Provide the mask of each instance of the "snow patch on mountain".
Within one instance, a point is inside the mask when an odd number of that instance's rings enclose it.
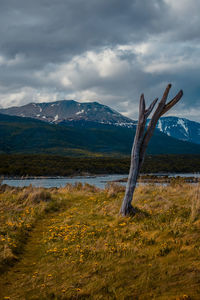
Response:
[[[157,126],[158,129],[162,132],[163,131],[162,128],[162,124],[160,120],[159,119]]]
[[[83,110],[76,112],[76,116],[77,115],[84,113],[84,110]]]
[[[58,113],[54,118],[54,122],[56,122],[57,121],[59,117],[58,118]]]
[[[186,133],[187,137],[189,133],[188,131],[188,128],[185,123],[184,120],[184,119],[179,118],[177,122],[177,124],[181,125],[184,129]]]

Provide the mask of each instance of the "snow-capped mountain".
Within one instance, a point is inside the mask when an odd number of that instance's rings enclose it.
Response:
[[[12,107],[5,109],[0,109],[0,113],[22,117],[29,117],[45,121],[52,123],[59,123],[65,121],[79,121],[81,120],[106,124],[110,124],[120,126],[130,127],[135,126],[136,122],[122,115],[116,111],[105,105],[95,102],[80,103],[76,101],[72,100],[62,100],[54,102],[46,103],[30,103],[26,105],[18,107]]]
[[[169,136],[176,138],[180,140],[192,142],[198,144],[200,144],[200,123],[188,120],[189,119],[175,117],[169,116],[171,117],[164,117],[159,120],[157,125],[157,129],[166,134]]]
[[[131,128],[136,126],[137,122],[124,116],[118,112],[105,105],[95,102],[80,103],[73,100],[63,100],[59,101],[46,103],[30,103],[26,105],[18,107],[12,107],[5,109],[0,109],[0,113],[14,116],[25,117],[29,117],[52,123],[62,123],[73,127],[77,125],[84,127],[88,127],[92,122]],[[200,123],[188,120],[189,119],[174,117],[163,117],[158,121],[157,128],[160,131],[170,136],[180,140],[191,142],[198,144],[200,144]]]

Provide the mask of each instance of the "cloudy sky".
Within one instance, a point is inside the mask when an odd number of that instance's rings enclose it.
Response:
[[[81,102],[96,101],[108,105],[129,117],[137,119],[138,103],[141,92],[144,92],[148,103],[156,97],[160,97],[167,83],[172,83],[171,97],[179,90],[183,88],[184,96],[181,101],[174,109],[170,111],[170,115],[182,116],[200,122],[200,0],[194,0],[33,0],[0,0],[0,107],[7,107],[15,105],[21,105],[31,102],[44,102],[65,99],[73,99]]]

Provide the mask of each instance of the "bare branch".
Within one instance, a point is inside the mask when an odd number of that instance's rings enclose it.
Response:
[[[146,107],[145,103],[144,94],[141,94],[140,100],[139,111],[139,117],[140,117],[144,114],[145,110],[145,105]]]
[[[145,109],[145,117],[148,118],[148,117],[151,113],[154,107],[158,100],[158,98],[156,98],[150,105],[146,111]]]
[[[169,85],[167,86],[164,93],[163,94],[162,98],[159,103],[152,117],[150,122],[149,123],[146,134],[144,135],[146,135],[145,139],[147,139],[149,130],[156,127],[156,124],[159,118],[160,118],[160,114],[161,114],[164,107],[165,107],[165,103],[167,99],[169,92],[169,91],[171,88],[171,84],[167,84]],[[150,135],[150,138],[148,140],[152,137]],[[144,142],[145,144],[145,141]]]
[[[180,100],[183,95],[183,91],[181,89],[178,94],[168,103],[165,105],[163,111],[162,111],[160,116],[161,116],[167,112],[169,110]]]
[[[147,146],[152,136],[155,129],[157,123],[160,117],[180,100],[183,94],[183,92],[181,91],[167,104],[165,105],[166,100],[170,89],[171,88],[171,84],[169,84],[166,88],[162,98],[157,107],[151,119],[147,128],[147,130],[144,136],[141,148],[140,159],[140,165],[142,165]]]
[[[162,102],[162,104],[166,102],[168,95],[172,85],[171,84],[167,84],[169,85],[166,87],[164,94],[163,92],[163,96],[160,102],[161,104]]]
[[[145,103],[144,94],[141,94],[139,108],[139,113],[138,122],[135,135],[132,151],[134,151],[135,148],[138,143],[140,144],[142,142],[138,142],[142,140],[144,133],[146,120],[144,116],[145,110]]]

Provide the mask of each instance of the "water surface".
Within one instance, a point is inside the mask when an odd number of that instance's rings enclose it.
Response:
[[[6,184],[11,186],[20,187],[29,186],[30,184],[35,187],[43,187],[47,188],[54,187],[64,187],[67,183],[75,185],[74,184],[79,182],[85,184],[83,183],[88,183],[88,184],[97,186],[99,188],[104,188],[107,183],[113,181],[129,177],[128,176],[128,174],[123,175],[117,174],[112,174],[112,175],[90,176],[85,176],[54,178],[33,178],[11,179],[7,179],[3,180],[2,184]],[[181,174],[152,174],[150,175],[155,175],[162,176],[167,175],[170,177],[178,177],[176,176],[185,177],[196,177],[200,178],[200,173],[183,173]],[[126,183],[124,182],[122,183],[119,184],[125,185]]]
[[[113,174],[115,175],[95,176],[79,176],[75,177],[55,178],[46,178],[16,179],[9,179],[3,180],[2,184],[6,184],[11,186],[20,187],[29,186],[30,184],[35,187],[43,187],[47,188],[54,187],[64,187],[67,183],[75,185],[74,184],[79,182],[83,184],[86,183],[91,184],[89,185],[94,185],[99,188],[104,188],[107,183],[113,181],[125,178],[129,175],[125,175]]]

